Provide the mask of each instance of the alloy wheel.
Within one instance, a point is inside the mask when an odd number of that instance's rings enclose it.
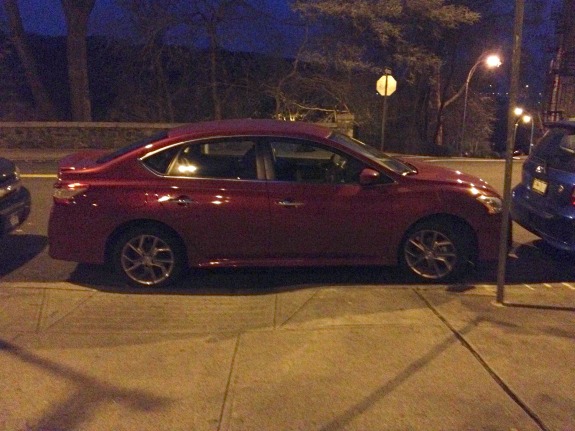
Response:
[[[409,268],[416,274],[423,278],[431,280],[437,280],[448,277],[454,270],[458,262],[458,252],[457,248],[451,239],[442,232],[435,230],[416,230],[407,240],[404,247],[404,253],[405,261]]]
[[[124,244],[120,255],[121,267],[126,276],[139,285],[153,286],[161,284],[170,277],[176,264],[176,260],[174,252],[168,243],[158,236],[147,234],[141,234],[130,239]]]

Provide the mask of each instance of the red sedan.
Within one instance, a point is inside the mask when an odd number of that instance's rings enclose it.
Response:
[[[199,123],[173,129],[112,152],[86,151],[68,156],[60,162],[49,226],[50,255],[54,258],[78,262],[99,264],[110,263],[129,284],[136,286],[164,286],[180,278],[188,267],[367,265],[400,265],[410,276],[423,281],[449,281],[461,276],[478,260],[496,260],[501,219],[501,200],[493,188],[480,179],[425,163],[399,160],[344,135],[315,124],[246,119]]]

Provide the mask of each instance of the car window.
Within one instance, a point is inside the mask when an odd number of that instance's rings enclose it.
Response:
[[[145,158],[142,162],[149,168],[163,175],[171,176],[197,178],[246,179],[257,179],[256,148],[254,141],[242,139],[240,140],[227,139],[200,143],[196,142],[169,148]]]
[[[358,140],[337,132],[333,132],[330,138],[335,141],[346,146],[352,150],[356,151],[378,163],[388,169],[400,175],[409,175],[416,174],[417,170],[413,166],[394,157],[390,156],[374,147],[368,145]]]
[[[553,128],[546,134],[544,136],[534,148],[532,152],[532,157],[540,160],[550,168],[572,172],[575,172],[575,154],[567,151],[561,148],[561,144],[574,138],[575,131],[561,128]]]
[[[313,142],[294,140],[277,140],[270,143],[273,156],[274,179],[281,181],[316,183],[328,183],[347,184],[359,182],[359,175],[364,166],[362,162],[346,154],[336,152]]]

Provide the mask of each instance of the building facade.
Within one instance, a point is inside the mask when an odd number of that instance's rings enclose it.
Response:
[[[555,50],[555,55],[550,66],[546,91],[547,106],[543,116],[546,121],[556,121],[570,119],[575,119],[575,0],[563,0],[563,4],[561,9],[557,15],[557,44]]]

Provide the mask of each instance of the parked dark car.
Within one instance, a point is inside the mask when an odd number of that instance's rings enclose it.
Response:
[[[198,267],[365,265],[401,265],[407,273],[419,280],[446,281],[463,275],[478,260],[496,260],[501,219],[501,200],[493,188],[480,179],[425,163],[394,158],[358,141],[319,125],[268,120],[229,120],[194,124],[171,130],[113,152],[87,151],[68,156],[60,162],[49,226],[50,255],[54,258],[96,264],[110,262],[128,283],[137,286],[163,286],[179,278],[188,266]]]
[[[547,125],[548,131],[535,146],[523,165],[521,183],[513,189],[511,210],[512,218],[519,224],[556,248],[572,252],[575,252],[575,121],[564,121]]]
[[[31,207],[31,199],[29,191],[22,185],[18,169],[13,162],[5,158],[0,157],[0,237],[1,237],[14,230],[27,220]]]

